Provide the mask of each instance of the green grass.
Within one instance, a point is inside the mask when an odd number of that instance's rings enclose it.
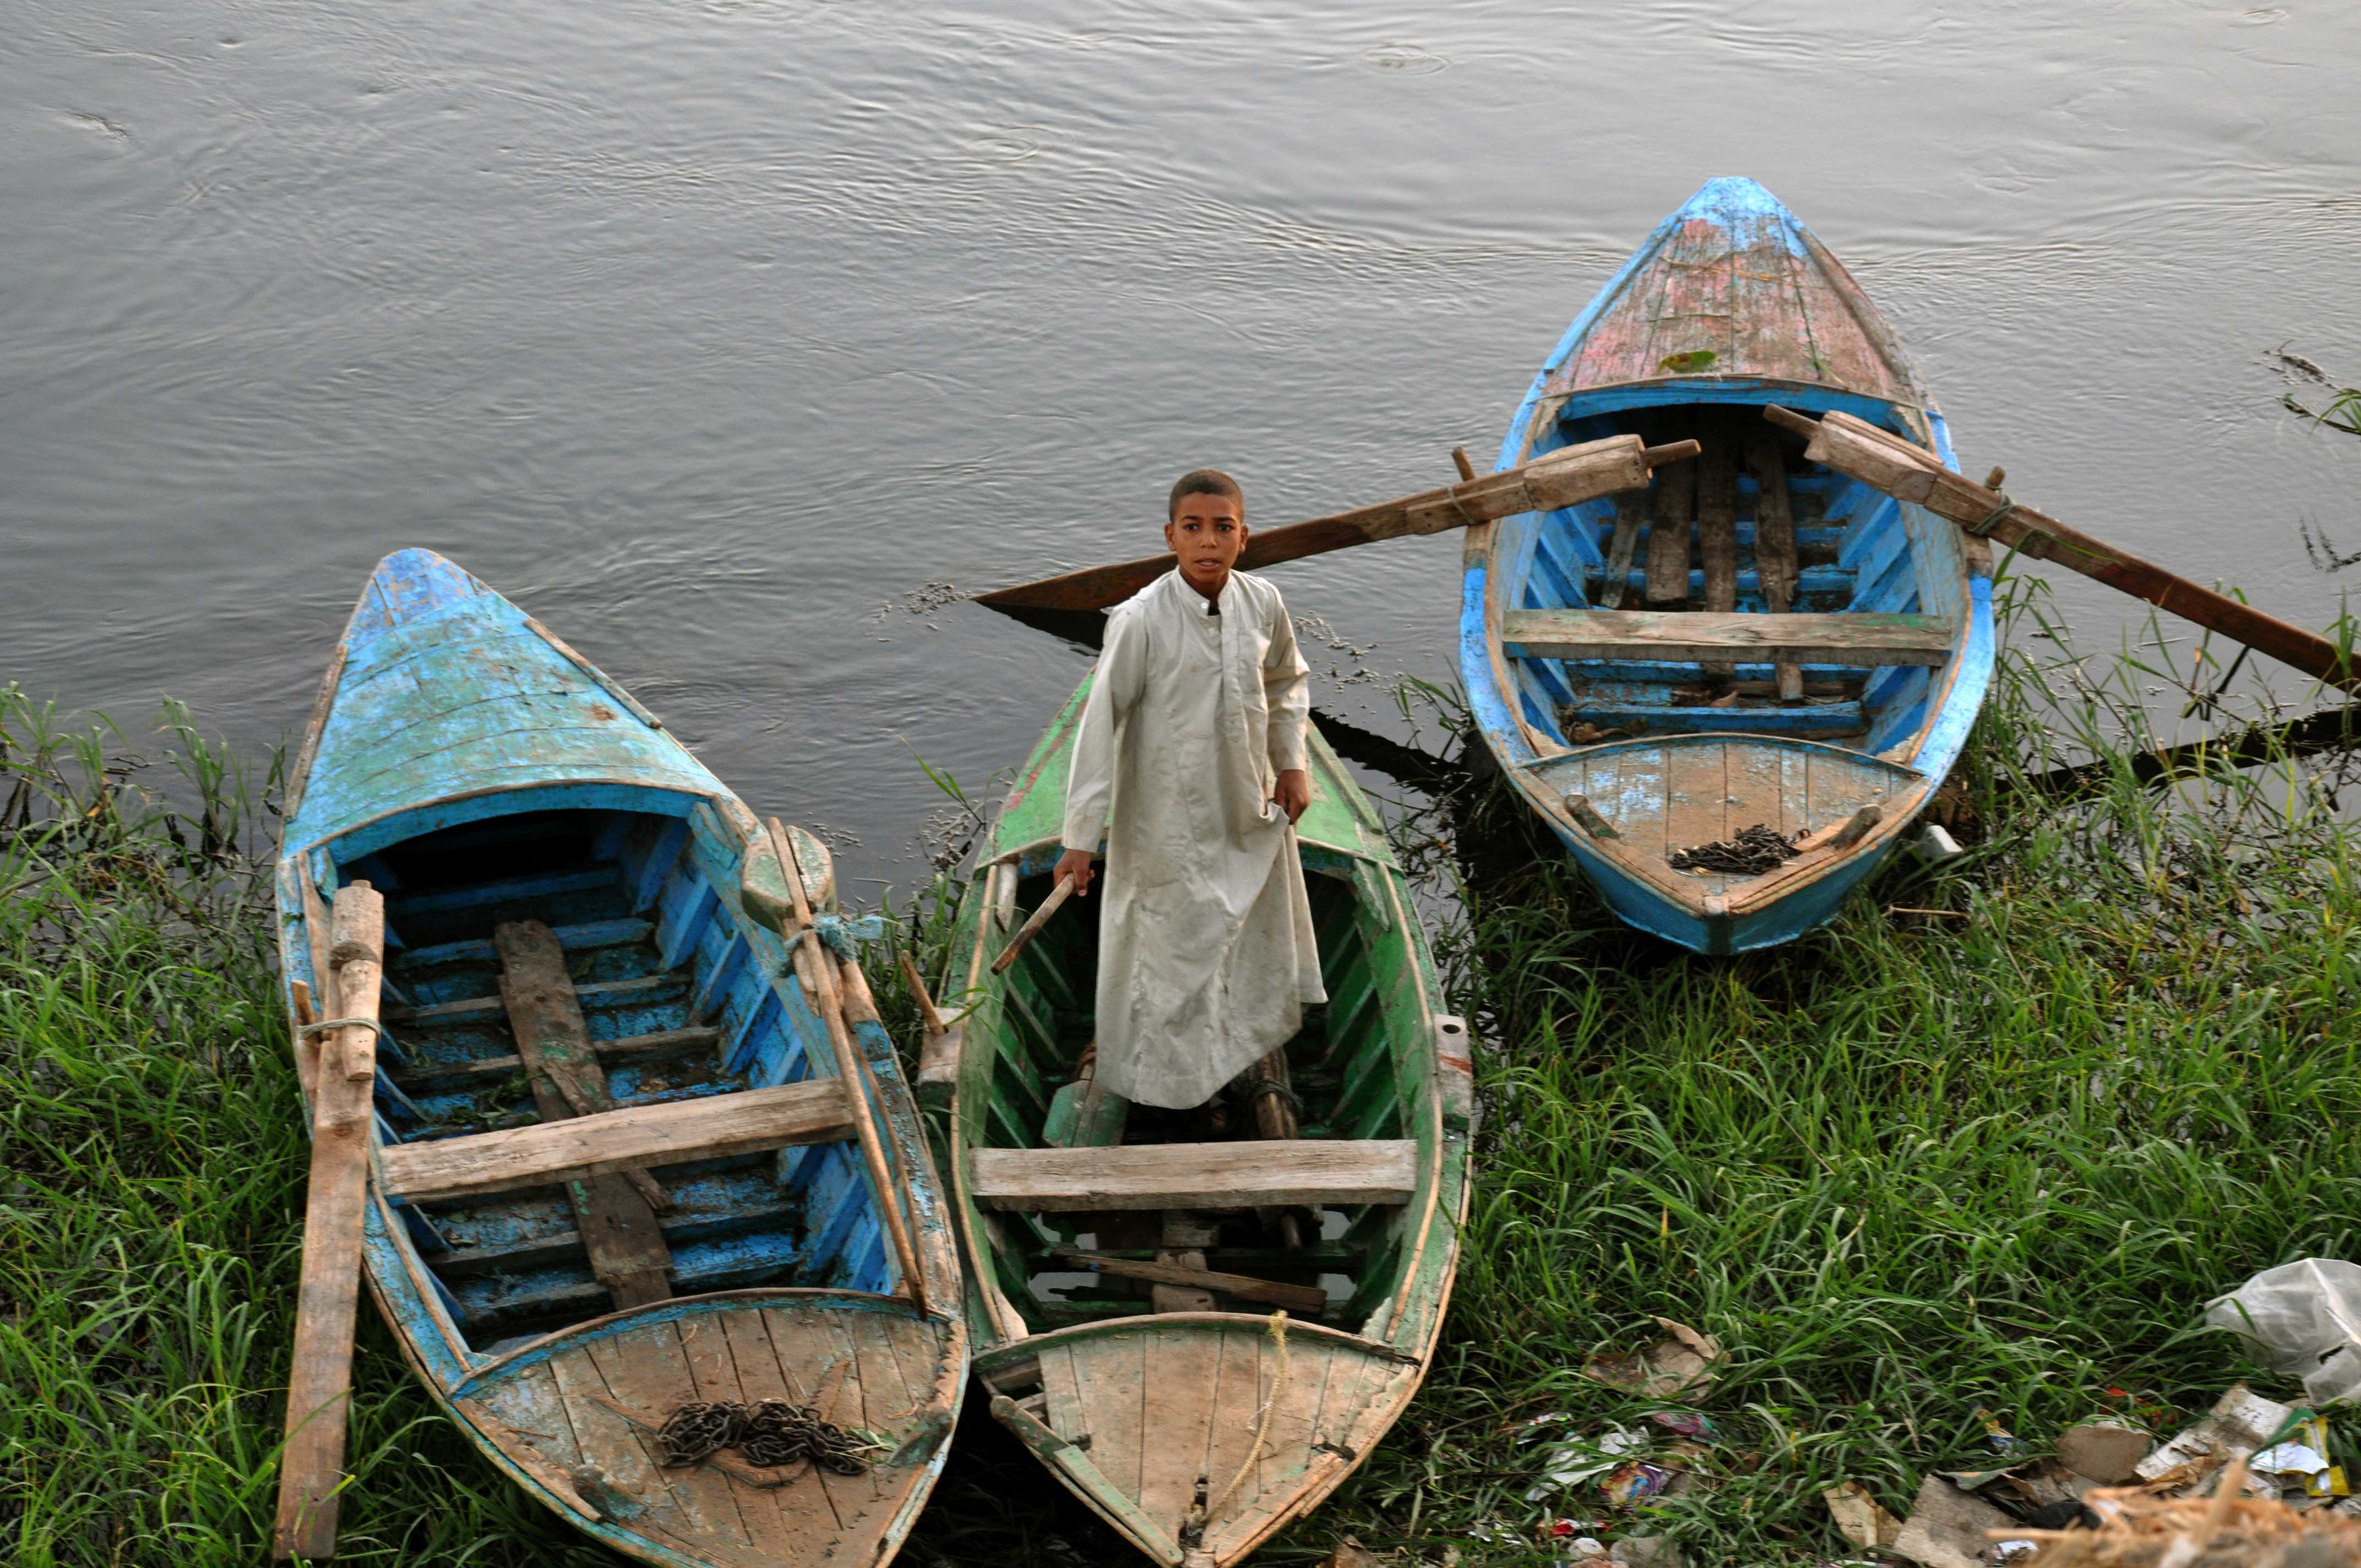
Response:
[[[1938,871],[1898,863],[1826,929],[1787,948],[1730,960],[1687,958],[1621,930],[1491,785],[1402,815],[1402,845],[1456,913],[1439,941],[1454,997],[1488,1036],[1476,1197],[1442,1356],[1403,1423],[1328,1508],[1266,1551],[1266,1562],[1309,1563],[1347,1532],[1404,1562],[1545,1563],[1532,1528],[1549,1515],[1608,1521],[1594,1487],[1527,1501],[1541,1465],[1518,1424],[1554,1411],[1578,1435],[1652,1409],[1578,1376],[1587,1354],[1647,1343],[1657,1313],[1714,1333],[1730,1353],[1704,1405],[1719,1429],[1696,1492],[1623,1529],[1670,1530],[1698,1563],[1807,1564],[1839,1552],[1817,1491],[1854,1477],[1902,1512],[1923,1474],[1985,1457],[1978,1406],[2037,1443],[2078,1418],[2136,1407],[2197,1410],[2251,1366],[2229,1340],[2191,1331],[2201,1304],[2258,1268],[2310,1253],[2361,1257],[2361,1030],[2355,1010],[2361,908],[2334,757],[2157,795],[2131,784],[2062,801],[2021,787],[2049,767],[2146,743],[2148,688],[2202,685],[2154,650],[2076,664],[2029,598],[2014,608],[2015,655],[1948,806],[1972,851]],[[246,856],[269,848],[271,772],[242,774],[174,714],[161,769],[108,773],[130,744],[109,731],[68,738],[13,688],[0,699],[0,1558],[32,1565],[253,1563],[269,1525],[298,1249],[304,1146],[270,972],[265,893]],[[613,1562],[506,1486],[432,1410],[372,1315],[364,1314],[345,1550],[356,1561],[503,1564]],[[1122,1550],[974,1408],[906,1561],[934,1563],[1114,1563]],[[922,945],[943,937],[941,905],[922,894],[910,928]]]

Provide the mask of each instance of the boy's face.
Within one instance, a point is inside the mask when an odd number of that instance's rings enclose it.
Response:
[[[1184,496],[1164,532],[1167,543],[1178,557],[1180,569],[1191,584],[1203,591],[1219,591],[1245,547],[1248,535],[1238,500],[1225,496],[1201,493]]]

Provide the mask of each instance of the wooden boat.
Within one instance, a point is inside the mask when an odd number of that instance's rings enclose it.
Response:
[[[1473,1068],[1464,1022],[1445,1014],[1431,954],[1380,824],[1324,740],[1310,736],[1314,798],[1297,828],[1330,1000],[1282,1049],[1297,1136],[1274,1142],[1257,1113],[1237,1105],[1226,1136],[1198,1116],[1139,1107],[1045,1138],[1059,1093],[1089,1095],[1080,1070],[1093,1031],[1098,898],[1066,902],[1002,976],[991,972],[1023,908],[1038,907],[1051,890],[1069,763],[1086,681],[1023,768],[963,894],[946,988],[965,1012],[943,1139],[967,1266],[969,1318],[993,1411],[1075,1494],[1151,1560],[1172,1564],[1232,1564],[1324,1498],[1381,1439],[1415,1391],[1433,1349],[1455,1270],[1465,1208]],[[921,1092],[949,1064],[933,1056],[920,1072]]]
[[[433,552],[405,549],[378,566],[339,645],[293,777],[277,882],[283,974],[323,998],[333,980],[326,906],[344,884],[368,882],[384,896],[386,955],[362,1266],[385,1316],[428,1391],[498,1469],[587,1534],[648,1563],[738,1565],[884,1563],[900,1543],[938,1475],[969,1371],[953,1242],[908,1094],[855,963],[837,960],[852,1044],[830,1034],[790,969],[777,839],[633,698],[502,597]],[[693,1402],[766,1400],[806,1406],[868,1447],[852,1475],[802,1460],[763,1467],[729,1448],[703,1463],[665,1466],[655,1433],[673,1410]],[[785,832],[812,904],[831,903],[829,857],[814,838]],[[891,1169],[883,1191],[856,1144],[865,1117]],[[891,1244],[897,1216],[917,1266]],[[322,1069],[305,1056],[307,1100]]]
[[[1576,319],[1532,383],[1502,444],[1499,466],[1620,433],[1705,444],[1697,461],[1658,468],[1649,488],[1470,529],[1464,559],[1460,669],[1477,724],[1512,784],[1550,825],[1620,918],[1697,951],[1730,952],[1786,941],[1826,919],[1895,845],[1956,761],[1993,677],[1990,553],[1950,523],[1803,458],[1803,441],[1765,420],[1764,405],[1851,413],[1956,466],[1946,422],[1914,375],[1891,328],[1835,258],[1760,184],[1717,178],[1666,220]],[[1762,824],[1802,850],[1784,862],[1718,872],[1675,870],[1673,857]]]

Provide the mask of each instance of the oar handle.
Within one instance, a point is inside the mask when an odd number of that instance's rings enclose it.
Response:
[[[1076,882],[1071,878],[1060,881],[994,961],[991,972],[996,976],[1006,970],[1072,893]]]

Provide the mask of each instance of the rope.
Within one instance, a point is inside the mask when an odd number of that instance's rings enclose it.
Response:
[[[815,1409],[768,1398],[750,1404],[729,1400],[682,1404],[666,1418],[657,1434],[664,1466],[693,1464],[728,1447],[737,1447],[751,1464],[772,1468],[806,1457],[839,1475],[859,1475],[870,1468],[866,1452],[880,1445],[863,1442],[844,1429],[819,1418]]]
[[[1289,1367],[1286,1329],[1287,1312],[1280,1309],[1269,1319],[1269,1332],[1277,1348],[1278,1365],[1271,1394],[1261,1413],[1253,1442],[1244,1461],[1218,1497],[1197,1521],[1200,1530],[1218,1516],[1263,1453],[1275,1412],[1286,1388]]]
[[[1987,516],[1978,522],[1959,524],[1964,531],[1981,537],[1988,537],[1993,530],[2007,518],[2015,510],[2015,504],[2004,490],[1995,490],[2000,501]]]
[[[1477,521],[1466,509],[1460,491],[1460,487],[1455,485],[1449,488],[1447,493],[1454,508],[1460,519],[1463,525],[1472,528],[1477,525]]]
[[[1795,840],[1759,822],[1726,840],[1716,841],[1676,851],[1668,859],[1672,869],[1750,876],[1769,872],[1798,854]]]
[[[379,1039],[390,1042],[392,1037],[390,1033],[379,1020],[368,1017],[350,1016],[317,1022],[301,1027],[300,1032],[306,1036],[317,1035],[348,1026],[365,1026],[373,1030]]]

